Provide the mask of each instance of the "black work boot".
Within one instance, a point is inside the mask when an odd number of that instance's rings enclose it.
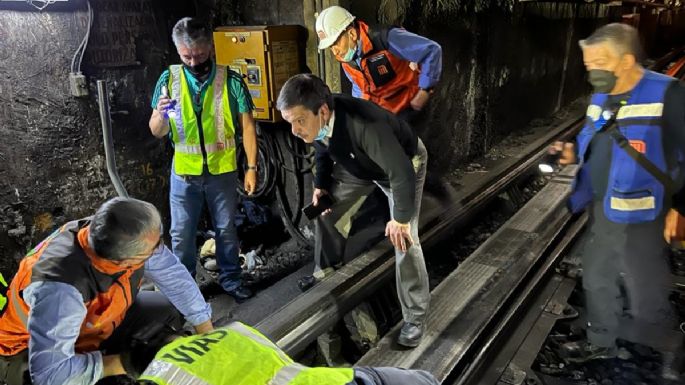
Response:
[[[237,303],[241,303],[244,302],[250,298],[254,295],[251,290],[241,285],[234,289],[230,291],[227,291],[227,294],[234,298]]]
[[[423,335],[423,325],[408,322],[404,322],[397,340],[397,343],[403,346],[412,348],[418,346],[420,342]]]
[[[313,276],[309,275],[298,279],[297,284],[299,288],[303,293],[312,287],[317,283],[317,279]]]
[[[299,279],[297,283],[300,290],[304,292],[308,290],[326,277],[332,275],[336,270],[332,267],[328,267],[323,269],[316,269],[312,275],[308,275],[303,277]]]

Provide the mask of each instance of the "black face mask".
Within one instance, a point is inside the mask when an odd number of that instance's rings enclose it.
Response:
[[[593,86],[595,93],[608,93],[612,91],[615,86],[617,79],[616,75],[612,71],[604,70],[594,69],[589,71],[588,76],[589,83]]]
[[[185,64],[183,65],[194,75],[200,77],[204,76],[210,73],[212,66],[212,62],[211,58],[208,58],[207,60],[201,63],[197,64],[193,66],[189,66]]]

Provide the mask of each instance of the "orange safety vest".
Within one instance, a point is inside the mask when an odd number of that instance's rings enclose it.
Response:
[[[22,297],[23,290],[32,283],[43,281],[60,282],[72,285],[81,293],[87,313],[82,325],[75,347],[77,353],[97,350],[101,342],[107,339],[122,322],[139,289],[144,270],[144,263],[132,268],[123,268],[110,261],[97,256],[88,244],[89,220],[84,219],[67,223],[37,246],[21,261],[19,269],[12,281],[7,293],[8,301],[7,307],[0,318],[0,355],[5,356],[15,355],[28,347],[29,336],[27,325],[29,307]]]
[[[369,30],[368,24],[358,20],[357,28],[361,42],[361,51],[360,67],[357,67],[355,62],[342,62],[343,68],[362,92],[362,98],[371,101],[389,111],[397,113],[409,107],[412,99],[419,90],[418,82],[419,72],[411,69],[410,62],[394,55],[389,51],[387,41],[387,29],[383,28]]]

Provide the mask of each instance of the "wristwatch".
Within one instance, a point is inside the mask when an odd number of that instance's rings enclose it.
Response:
[[[252,170],[256,171],[257,170],[257,166],[253,166],[249,165],[247,166],[247,170]]]

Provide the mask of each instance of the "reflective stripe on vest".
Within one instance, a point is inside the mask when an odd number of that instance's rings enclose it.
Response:
[[[281,368],[269,385],[287,385],[291,383],[299,374],[307,368],[306,366],[297,363],[293,363],[293,364],[285,366]]]
[[[237,170],[236,153],[235,130],[233,117],[228,98],[227,75],[227,67],[216,65],[212,82],[206,90],[201,102],[201,112],[196,114],[186,75],[181,65],[174,65],[169,68],[169,88],[171,92],[170,97],[178,101],[174,109],[176,113],[170,121],[170,126],[174,143],[174,160],[175,172],[179,175],[202,175],[205,163],[210,173],[216,175]],[[202,133],[204,144],[199,140]]]
[[[627,119],[634,118],[661,118],[663,111],[663,103],[650,103],[646,104],[641,104],[627,105],[622,107],[619,111],[617,115],[617,120]]]
[[[639,118],[661,118],[663,113],[663,103],[649,103],[645,104],[625,105],[618,110],[617,120],[621,120]],[[600,106],[592,104],[588,106],[586,114],[592,121],[598,121],[603,111]]]
[[[181,76],[182,66],[171,66],[170,70],[172,77],[172,88],[171,86],[172,94],[169,96],[173,99],[178,99],[181,94]],[[185,143],[186,140],[184,126],[184,125],[181,113],[176,113],[173,118],[175,124],[178,137],[178,144]],[[181,102],[177,100],[177,102]]]
[[[230,138],[229,140],[225,141],[226,145],[213,144],[205,145],[204,147],[207,153],[212,153],[222,151],[226,148],[235,148],[235,142],[234,138]],[[175,151],[188,154],[202,154],[202,149],[201,145],[176,144],[175,147]]]
[[[147,376],[154,377],[156,381],[162,380],[164,385],[173,385],[177,384],[190,385],[210,385],[210,384],[179,367],[168,362],[154,359],[148,366],[142,376]]]
[[[600,106],[591,104],[588,107],[586,114],[592,121],[597,121],[600,117],[602,112],[602,108]]]
[[[225,125],[223,110],[223,105],[222,101],[224,85],[225,85],[226,67],[217,67],[215,73],[213,85],[213,104],[215,108],[214,118],[216,134],[216,143],[226,143],[226,138],[224,125]],[[213,152],[218,150],[212,151],[207,147],[207,152]],[[235,147],[235,143],[233,145],[229,147]]]
[[[628,199],[615,197],[611,196],[610,199],[610,208],[621,211],[627,211],[646,210],[655,208],[656,206],[655,198],[652,196],[642,198]]]
[[[164,385],[174,385],[178,384],[187,385],[211,385],[202,379],[201,379],[179,367],[168,362],[157,360],[153,360],[145,371],[143,375],[155,378],[164,381]],[[296,363],[282,367],[270,382],[267,385],[287,385],[291,383],[294,378],[307,368],[306,366]]]
[[[18,296],[17,290],[10,290],[10,296],[11,304],[15,310],[17,315],[25,329],[27,328],[28,322],[28,317],[26,313],[20,303]]]

